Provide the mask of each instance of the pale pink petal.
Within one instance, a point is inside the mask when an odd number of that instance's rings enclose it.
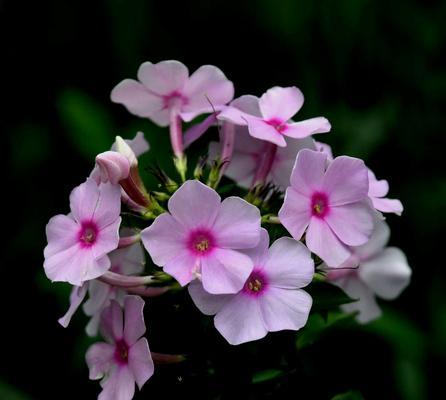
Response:
[[[115,103],[124,105],[129,112],[137,116],[145,118],[150,118],[152,114],[156,113],[163,108],[163,102],[162,98],[152,93],[140,83],[131,79],[125,79],[118,84],[111,92],[111,100]]]
[[[395,299],[406,288],[410,281],[412,271],[408,264],[406,256],[400,249],[393,247],[388,247],[378,255],[362,263],[359,270],[359,276],[378,296],[387,300]]]
[[[187,238],[187,230],[176,219],[167,213],[164,213],[156,218],[152,225],[142,231],[141,234],[142,241],[146,249],[150,255],[154,263],[159,266],[164,266],[168,261],[172,259],[180,252],[185,249],[185,245]]]
[[[147,380],[153,375],[154,371],[154,365],[147,340],[146,338],[140,338],[134,345],[130,347],[128,355],[128,363],[129,367],[132,372],[136,382],[140,390]]]
[[[369,189],[368,193],[370,197],[383,197],[388,194],[389,189],[389,185],[387,181],[385,180],[377,180],[375,174],[369,169],[368,168]]]
[[[267,273],[269,285],[277,288],[292,289],[301,288],[308,285],[312,281],[314,273],[314,263],[311,257],[311,254],[307,247],[291,238],[283,237],[275,241],[270,248],[264,261],[261,265],[263,270]]]
[[[203,286],[201,282],[195,279],[188,287],[188,291],[193,301],[196,306],[203,314],[208,315],[214,315],[219,312],[230,299],[232,299],[233,295],[217,295],[211,294],[204,290]]]
[[[400,200],[394,199],[382,198],[372,197],[371,200],[372,202],[374,207],[379,211],[387,213],[394,213],[400,216],[404,209],[404,208]]]
[[[356,158],[345,156],[341,156],[334,159],[329,166],[324,177],[323,188],[329,196],[329,201],[330,205],[337,206],[351,203],[363,200],[367,196],[368,190],[368,173],[363,161]]]
[[[108,342],[113,343],[117,340],[122,339],[123,335],[123,316],[121,307],[116,300],[111,300],[110,305],[102,311],[101,320],[100,330],[102,335]]]
[[[256,266],[264,265],[263,264],[267,257],[269,245],[269,235],[267,230],[263,228],[260,228],[260,239],[258,243],[254,248],[248,249],[243,249],[243,253],[250,257],[255,267]]]
[[[48,243],[44,250],[44,254],[45,258],[49,258],[59,252],[75,246],[77,243],[79,230],[79,226],[73,219],[68,216],[62,215],[56,215],[50,219],[46,227],[46,234]]]
[[[138,157],[146,153],[150,148],[149,144],[145,138],[143,132],[137,132],[137,133],[133,139],[129,140],[125,140],[130,147],[133,151],[136,157]]]
[[[261,216],[258,208],[244,200],[238,197],[227,197],[221,204],[221,206],[212,228],[217,242],[218,246],[223,248],[240,249],[252,248],[257,244],[259,240],[260,224]]]
[[[103,183],[99,185],[99,192],[100,192],[94,212],[93,217],[99,229],[106,227],[111,224],[116,223],[116,221],[120,220],[121,202],[121,187],[118,185],[113,185],[110,183]]]
[[[316,150],[325,154],[326,154],[329,162],[333,161],[334,158],[331,146],[327,144],[321,142],[315,141],[316,149]]]
[[[390,235],[390,229],[386,222],[376,212],[374,220],[374,229],[372,235],[368,241],[364,245],[352,248],[352,251],[363,261],[364,261],[377,254],[380,253],[388,242]]]
[[[219,210],[221,199],[217,192],[206,185],[196,180],[188,180],[175,192],[169,200],[168,205],[169,211],[176,220],[188,228],[194,228],[198,227],[203,228],[211,227],[214,222]]]
[[[259,99],[257,96],[249,95],[245,95],[233,100],[230,105],[250,115],[258,117],[262,117],[262,115],[259,106]]]
[[[183,143],[184,149],[188,148],[189,146],[197,140],[212,126],[216,123],[217,119],[217,113],[213,113],[207,117],[202,122],[192,125],[184,134]]]
[[[307,149],[303,149],[297,154],[296,162],[291,175],[291,187],[298,192],[310,198],[315,191],[320,191],[323,183],[327,156],[326,155],[318,152]]]
[[[135,392],[135,380],[132,373],[128,367],[124,366],[119,368],[114,369],[110,376],[104,381],[100,383],[103,388],[102,392],[98,395],[98,400],[132,400]]]
[[[289,329],[290,330],[297,330],[301,328],[306,324],[312,304],[312,299],[309,294],[302,290],[293,290],[270,287],[264,295],[259,297],[259,303],[265,325],[268,330],[272,332]]]
[[[357,301],[342,305],[341,309],[348,313],[356,312],[360,313],[356,317],[357,321],[363,324],[367,323],[377,318],[381,315],[381,311],[377,303],[373,292],[358,279],[354,278],[349,278],[344,281],[334,282],[339,286],[353,299],[360,299]]]
[[[357,246],[365,244],[370,238],[374,228],[374,212],[368,202],[358,202],[335,207],[331,207],[329,211],[324,217],[325,221],[336,235],[340,241],[349,246]]]
[[[172,257],[163,267],[164,272],[172,276],[183,286],[187,284],[196,277],[193,272],[199,272],[199,260],[188,250],[183,250],[172,254]]]
[[[293,187],[289,187],[286,191],[283,205],[279,211],[278,216],[281,223],[296,240],[300,240],[307,227],[311,219],[311,200],[307,197],[296,191]]]
[[[87,180],[82,184],[73,189],[70,195],[70,205],[71,213],[73,217],[77,222],[88,221],[92,220],[98,204],[100,196],[100,190],[97,184],[93,179],[87,178]]]
[[[148,62],[143,63],[139,68],[137,73],[138,79],[147,88],[154,93],[162,96],[171,94],[173,92],[177,92],[181,93],[187,81],[189,74],[187,67],[180,62],[173,60],[169,60],[165,61],[162,61],[156,64]]]
[[[246,120],[248,121],[248,126],[249,134],[254,137],[258,139],[264,140],[275,144],[280,147],[286,147],[286,142],[282,134],[278,132],[275,128],[261,119],[256,117],[250,117]]]
[[[95,259],[102,257],[118,247],[119,241],[119,230],[121,221],[121,217],[118,217],[114,222],[109,224],[98,232],[96,240],[90,248],[89,250]]]
[[[291,173],[298,153],[303,149],[307,149],[316,150],[315,143],[311,136],[306,138],[293,140],[291,139],[286,140],[288,146],[277,148],[276,156],[271,169],[270,176],[272,181],[284,191],[290,184]]]
[[[259,303],[256,298],[239,294],[241,295],[234,296],[214,318],[215,327],[230,344],[235,345],[259,339],[265,337],[267,332],[260,308]]]
[[[167,107],[162,106],[158,111],[151,114],[148,118],[157,125],[161,127],[165,127],[169,126],[170,122],[170,109]]]
[[[143,299],[141,297],[132,295],[133,296],[126,296],[124,302],[124,338],[128,346],[132,346],[142,336],[143,336],[146,330],[144,319],[143,310],[145,304]]]
[[[296,87],[273,87],[265,92],[261,97],[259,101],[259,106],[263,117],[268,120],[271,119],[279,119],[285,122],[298,112],[302,106],[304,101],[304,97],[301,91]]]
[[[86,354],[86,362],[88,366],[89,370],[89,378],[93,380],[100,379],[106,375],[110,369],[113,362],[115,347],[111,344],[100,342],[102,343],[96,343],[90,346]]]
[[[132,275],[139,274],[143,271],[145,262],[145,255],[142,247],[140,243],[136,243],[126,248],[117,249],[110,253],[109,256],[112,265],[111,270],[114,272],[120,273],[126,275]]]
[[[246,113],[235,107],[231,106],[227,106],[222,109],[218,116],[219,121],[220,120],[227,121],[234,123],[234,124],[243,126],[248,124],[248,119],[252,117],[250,114]]]
[[[82,287],[74,286],[70,295],[70,305],[65,315],[58,320],[59,324],[66,328],[70,322],[72,317],[84,299],[86,295],[88,287],[88,283],[81,286]]]
[[[329,227],[326,222],[313,216],[309,225],[306,235],[306,243],[309,249],[320,257],[330,267],[338,267],[350,257],[351,253],[339,240]]]
[[[253,269],[253,263],[249,257],[239,252],[227,249],[215,249],[212,254],[206,257],[201,259],[201,271],[203,286],[206,291],[213,294],[229,294],[236,293],[241,290],[246,281]]]
[[[232,100],[234,93],[233,83],[227,79],[221,70],[214,66],[208,65],[204,65],[193,73],[185,85],[183,93],[188,98],[188,102],[183,107],[181,116],[185,121],[189,121],[199,114],[211,112],[230,102]]]
[[[293,138],[301,139],[310,136],[314,134],[330,132],[331,126],[329,122],[326,118],[322,117],[313,118],[297,122],[289,123],[286,126],[286,128],[283,132],[284,135]]]

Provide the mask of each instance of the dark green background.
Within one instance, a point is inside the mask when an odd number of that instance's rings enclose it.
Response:
[[[278,0],[173,2],[140,0],[4,1],[0,3],[1,77],[2,116],[0,122],[4,150],[3,201],[3,238],[1,292],[0,400],[95,398],[100,385],[89,381],[83,358],[87,343],[83,338],[84,317],[77,315],[66,331],[55,322],[67,308],[67,286],[48,284],[42,270],[45,224],[53,214],[68,212],[68,193],[88,175],[96,153],[107,149],[116,134],[131,138],[138,127],[145,131],[153,150],[143,161],[144,167],[157,161],[163,165],[169,164],[167,132],[128,114],[123,108],[108,101],[111,88],[123,78],[134,77],[141,62],[179,59],[192,71],[204,63],[218,65],[235,84],[237,96],[247,93],[259,95],[272,85],[298,85],[307,97],[301,117],[326,115],[334,126],[331,133],[318,138],[331,144],[335,153],[363,157],[379,178],[389,179],[392,197],[400,198],[406,208],[402,217],[388,217],[392,230],[391,244],[403,248],[413,269],[412,284],[396,302],[385,305],[385,317],[365,328],[334,329],[296,358],[297,370],[277,380],[250,385],[252,371],[275,366],[274,354],[289,353],[291,338],[287,333],[271,335],[256,347],[246,346],[231,350],[217,334],[204,334],[197,340],[191,327],[198,316],[188,302],[175,310],[159,299],[149,303],[148,330],[153,351],[184,351],[186,344],[199,355],[219,360],[214,378],[206,377],[193,361],[174,368],[159,367],[140,398],[168,398],[193,395],[197,398],[240,398],[327,399],[350,388],[360,390],[366,399],[433,399],[443,386],[446,357],[446,290],[444,253],[446,180],[445,176],[446,36],[446,2],[399,0],[316,1]]]

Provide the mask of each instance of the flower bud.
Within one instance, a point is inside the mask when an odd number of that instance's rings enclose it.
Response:
[[[128,159],[123,155],[117,152],[113,151],[108,151],[97,155],[96,159],[96,163],[99,169],[101,182],[110,182],[113,184],[118,184],[122,180],[127,178],[130,172],[130,163]]]

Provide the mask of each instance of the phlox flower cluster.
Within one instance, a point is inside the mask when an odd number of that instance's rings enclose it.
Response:
[[[342,288],[353,301],[340,307],[344,312],[353,313],[359,322],[364,323],[380,316],[380,309],[375,296],[393,300],[409,283],[411,271],[403,252],[395,247],[386,247],[390,232],[383,213],[401,214],[404,208],[399,200],[385,198],[390,188],[386,180],[378,180],[361,159],[343,155],[334,158],[329,145],[314,140],[313,135],[331,131],[330,122],[322,116],[296,121],[296,115],[305,102],[302,92],[296,87],[272,87],[260,96],[244,95],[234,99],[234,86],[216,66],[204,65],[192,73],[178,60],[142,64],[137,73],[138,80],[125,79],[112,90],[111,101],[121,104],[131,113],[169,130],[176,176],[169,176],[157,166],[151,169],[160,182],[156,188],[146,188],[137,158],[150,149],[141,131],[130,141],[118,136],[110,149],[96,156],[95,164],[85,180],[71,192],[68,214],[51,217],[46,228],[47,244],[44,250],[44,271],[51,281],[72,284],[69,309],[58,322],[66,328],[80,305],[89,319],[85,332],[91,337],[103,337],[89,348],[86,357],[91,379],[100,379],[101,391],[98,398],[102,400],[130,400],[152,375],[156,362],[173,363],[185,361],[184,355],[152,353],[145,335],[144,299],[186,289],[198,310],[213,318],[214,326],[230,345],[259,340],[269,333],[284,330],[298,331],[305,327],[314,302],[319,301],[309,294],[316,278]],[[188,167],[186,148],[215,128],[219,131],[219,141],[211,140],[206,154],[193,168]],[[184,122],[190,123],[187,131],[183,132]]]

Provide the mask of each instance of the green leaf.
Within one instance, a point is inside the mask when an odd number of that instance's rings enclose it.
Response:
[[[66,132],[75,147],[76,146],[79,152],[89,159],[93,159],[97,154],[107,150],[111,147],[114,135],[113,125],[111,117],[103,106],[95,102],[90,96],[78,89],[66,89],[60,96],[58,105],[60,117]]]
[[[18,389],[2,381],[0,381],[0,399],[15,400],[31,400],[31,398],[23,393]]]
[[[339,394],[333,397],[332,400],[364,400],[364,398],[360,392],[355,390],[350,390],[350,391]]]
[[[268,369],[255,373],[252,378],[252,383],[255,384],[261,383],[275,379],[283,375],[284,373],[283,371],[276,369]]]

